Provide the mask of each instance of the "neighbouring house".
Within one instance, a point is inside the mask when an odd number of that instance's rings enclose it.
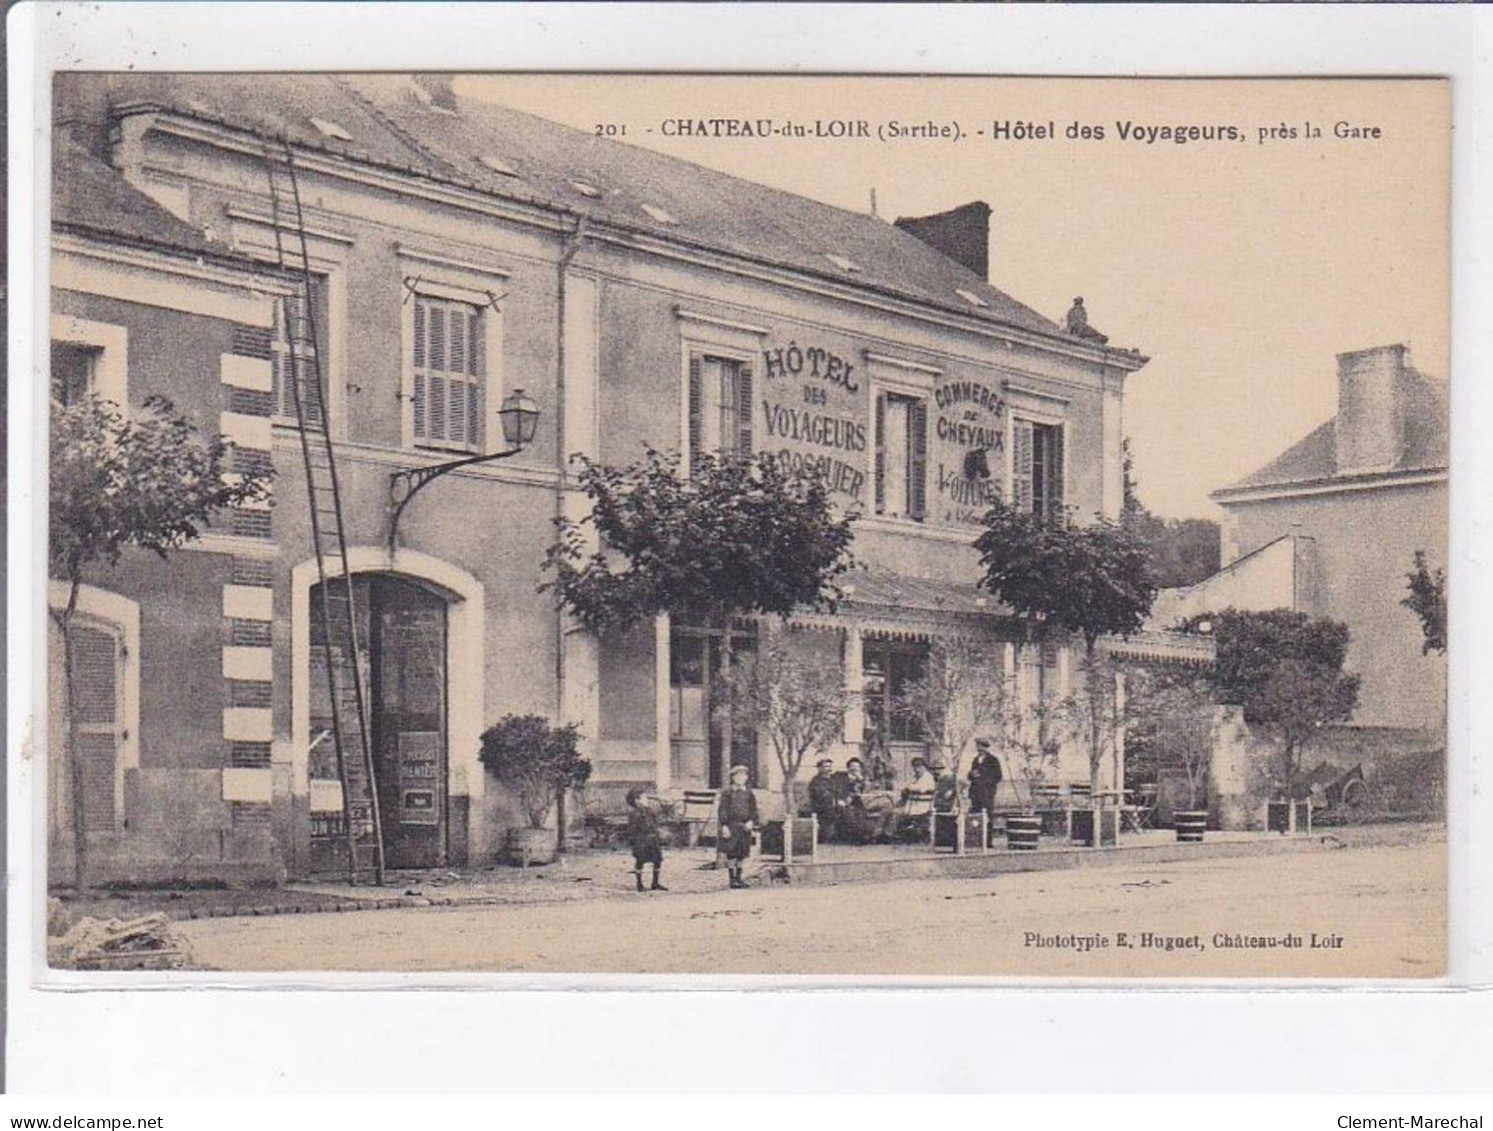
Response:
[[[478,761],[479,733],[504,713],[535,713],[579,724],[593,768],[589,804],[612,805],[633,784],[663,791],[720,786],[733,764],[748,765],[758,789],[777,787],[775,761],[738,728],[729,750],[704,710],[725,649],[752,649],[757,627],[742,621],[726,641],[698,626],[667,621],[600,640],[578,629],[536,588],[555,517],[583,506],[567,457],[630,463],[644,449],[766,451],[820,468],[857,521],[855,553],[867,566],[835,614],[807,610],[791,623],[798,646],[840,669],[860,702],[846,717],[840,759],[876,744],[900,766],[923,747],[914,725],[893,706],[940,634],[978,634],[1001,644],[1002,678],[1027,702],[1067,687],[1076,649],[1067,641],[1029,644],[1020,623],[974,587],[979,516],[997,494],[1038,511],[1118,516],[1122,493],[1121,408],[1125,378],[1147,358],[1067,330],[987,282],[988,207],[893,225],[456,94],[450,79],[401,76],[62,75],[58,75],[53,386],[106,385],[130,403],[158,391],[277,472],[274,498],[162,564],[133,558],[100,582],[93,613],[110,639],[117,711],[97,758],[114,791],[96,810],[123,846],[105,864],[128,879],[189,862],[209,874],[314,873],[333,868],[344,806],[328,746],[327,671],[352,664],[315,616],[317,578],[284,317],[316,328],[370,690],[369,722],[391,868],[487,860],[516,816]],[[445,475],[409,506],[390,548],[390,476],[505,446],[493,414],[520,387],[541,407],[537,440],[517,457]],[[309,312],[278,272],[265,139],[288,141],[297,168],[312,277]],[[1208,662],[1207,644],[1158,632],[1104,647],[1164,662]],[[1083,751],[1066,750],[1061,775],[1088,781]],[[163,824],[177,830],[171,846],[135,834]],[[1105,768],[1105,782],[1123,786],[1123,750]]]
[[[1401,604],[1416,551],[1423,551],[1432,570],[1446,566],[1448,532],[1448,402],[1445,384],[1416,370],[1406,345],[1397,344],[1338,354],[1338,414],[1251,475],[1210,495],[1226,512],[1222,533],[1224,566],[1215,575],[1190,588],[1164,591],[1153,610],[1153,624],[1166,625],[1209,610],[1289,608],[1345,622],[1352,634],[1345,669],[1361,676],[1359,704],[1350,724],[1323,734],[1314,755],[1346,764],[1443,742],[1446,713],[1446,663],[1444,655],[1426,654],[1419,618]]]

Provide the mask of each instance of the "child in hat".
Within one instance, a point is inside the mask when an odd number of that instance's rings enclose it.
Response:
[[[729,887],[734,889],[747,887],[742,878],[743,861],[750,855],[752,831],[759,819],[755,796],[746,784],[751,774],[747,767],[739,765],[730,770],[730,786],[722,793],[719,805],[719,840],[726,858],[730,878]]]
[[[662,863],[662,840],[659,830],[658,815],[644,799],[644,790],[635,787],[628,790],[625,800],[630,810],[627,829],[627,836],[635,862],[634,873],[638,892],[645,891],[643,879],[643,864],[652,864],[651,890],[658,891],[668,890],[659,882]]]

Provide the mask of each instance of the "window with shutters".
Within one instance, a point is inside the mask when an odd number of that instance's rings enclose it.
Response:
[[[891,392],[876,392],[874,405],[875,474],[875,505],[877,514],[923,521],[926,516],[928,427],[926,398]]]
[[[689,446],[692,460],[699,452],[749,456],[753,450],[753,374],[750,362],[743,359],[702,352],[691,352],[688,363],[689,399]]]
[[[485,315],[482,307],[465,302],[416,294],[413,300],[413,330],[411,343],[413,430],[414,443],[420,447],[474,451],[482,451],[486,393]]]
[[[322,418],[323,398],[330,395],[326,367],[329,318],[327,279],[325,275],[311,275],[309,306],[304,290],[284,297],[273,304],[273,324],[270,344],[272,416],[282,423],[299,424],[300,416],[296,401],[296,389],[291,380],[292,368],[298,376],[301,408],[307,420],[318,423]]]
[[[1013,499],[1020,510],[1031,512],[1049,520],[1061,518],[1064,506],[1064,437],[1062,424],[1047,424],[1016,418],[1013,422]]]

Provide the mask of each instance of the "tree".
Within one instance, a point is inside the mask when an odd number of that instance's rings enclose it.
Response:
[[[826,752],[838,742],[853,695],[846,688],[838,667],[814,662],[794,651],[781,625],[772,630],[753,658],[730,669],[725,678],[725,700],[733,714],[769,741],[781,771],[786,816],[797,813],[796,782],[808,755]]]
[[[1032,623],[1039,637],[1057,629],[1081,635],[1085,648],[1083,671],[1088,711],[1087,736],[1091,789],[1097,799],[1105,741],[1102,729],[1105,704],[1113,698],[1096,647],[1102,635],[1127,635],[1141,628],[1157,592],[1146,551],[1131,530],[1099,518],[1085,526],[1074,525],[1066,512],[1053,521],[1000,502],[985,515],[984,529],[975,543],[984,573],[980,584]]]
[[[685,476],[678,457],[648,449],[642,461],[618,469],[580,458],[579,484],[592,503],[592,514],[580,521],[558,519],[558,536],[543,564],[553,575],[540,589],[553,591],[583,625],[594,632],[628,628],[661,613],[715,628],[726,628],[733,617],[760,614],[786,616],[802,605],[834,604],[839,592],[834,581],[852,566],[850,517],[835,518],[823,478],[810,472],[790,470],[786,462],[764,456],[753,460],[700,454]],[[589,532],[599,536],[599,546],[592,547]]]
[[[1161,767],[1180,767],[1187,776],[1190,809],[1197,809],[1207,795],[1206,786],[1211,763],[1215,706],[1209,681],[1205,674],[1191,669],[1166,669],[1130,664],[1126,670],[1125,725],[1127,740],[1126,753],[1128,766],[1133,752]]]
[[[481,735],[480,761],[506,786],[512,790],[531,829],[542,830],[551,810],[569,790],[583,786],[589,779],[592,764],[578,751],[579,733],[576,723],[553,727],[543,716],[508,714]]]
[[[50,611],[62,640],[65,699],[63,742],[69,766],[75,846],[74,883],[80,890],[87,882],[82,757],[75,740],[76,701],[73,680],[74,629],[79,592],[95,569],[116,567],[130,548],[144,549],[161,557],[197,538],[219,510],[267,497],[269,474],[227,471],[231,445],[220,436],[199,443],[194,426],[163,397],[149,397],[132,419],[110,402],[92,395],[66,408],[54,406],[50,435],[49,574],[67,587],[63,607]]]
[[[1446,649],[1446,626],[1447,610],[1444,569],[1438,569],[1432,574],[1428,567],[1424,551],[1416,551],[1413,560],[1414,568],[1406,577],[1409,594],[1399,602],[1420,618],[1424,638],[1423,654],[1434,652],[1445,655]]]
[[[1216,659],[1210,677],[1217,702],[1241,706],[1246,723],[1274,738],[1280,751],[1279,781],[1288,787],[1300,773],[1299,757],[1303,746],[1324,724],[1348,720],[1357,704],[1359,677],[1343,673],[1350,635],[1346,624],[1286,609],[1255,612],[1230,609],[1217,613],[1198,614],[1182,624],[1183,631],[1197,631],[1206,622],[1216,641]]]
[[[975,737],[987,730],[1004,730],[1006,699],[1001,657],[991,646],[966,637],[935,639],[921,673],[903,690],[895,709],[915,720],[925,741],[935,750],[941,750],[957,783],[964,754]]]
[[[1164,588],[1191,586],[1216,573],[1221,565],[1220,527],[1215,521],[1200,518],[1164,519],[1151,513],[1139,498],[1138,485],[1133,476],[1133,458],[1128,437],[1123,442],[1123,497],[1121,523],[1135,534],[1145,546],[1150,557],[1157,587]]]

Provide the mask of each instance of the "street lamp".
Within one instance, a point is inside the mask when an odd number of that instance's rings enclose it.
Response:
[[[433,480],[456,469],[507,458],[517,454],[532,443],[536,434],[540,415],[539,406],[520,388],[515,388],[503,401],[497,413],[504,438],[509,446],[506,450],[466,457],[440,464],[402,470],[391,473],[389,483],[390,515],[388,544],[391,561],[397,547],[398,524],[405,508],[418,492]]]

